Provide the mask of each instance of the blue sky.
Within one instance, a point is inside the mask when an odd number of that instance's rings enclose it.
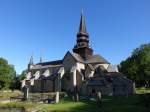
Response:
[[[79,24],[80,15],[82,8],[84,11],[84,15],[86,19],[86,24],[88,32],[90,35],[90,43],[96,54],[100,54],[113,64],[119,64],[123,60],[127,58],[135,48],[142,44],[150,42],[150,0],[0,0],[0,56],[6,58],[9,62],[9,63],[14,65],[18,73],[27,68],[30,56],[33,55],[35,63],[39,62],[40,55],[42,56],[44,61],[49,61],[53,60],[62,59],[66,52],[72,49],[75,44],[76,40],[76,34],[78,30]]]

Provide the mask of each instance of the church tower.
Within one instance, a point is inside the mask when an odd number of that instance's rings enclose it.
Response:
[[[93,53],[93,51],[91,47],[90,49],[89,42],[89,34],[88,34],[86,29],[85,20],[83,16],[83,11],[81,14],[80,24],[79,28],[79,32],[77,34],[77,38],[76,42],[77,42],[73,49],[73,52],[78,54],[85,60],[86,60],[92,57]]]

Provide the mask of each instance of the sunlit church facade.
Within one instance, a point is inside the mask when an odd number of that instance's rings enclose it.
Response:
[[[22,87],[27,86],[29,87],[30,92],[54,92],[58,91],[73,92],[76,90],[79,94],[84,95],[94,95],[99,91],[104,95],[124,95],[133,94],[134,91],[133,82],[125,77],[122,73],[118,72],[118,70],[117,66],[113,65],[112,65],[105,59],[100,55],[94,54],[92,49],[89,44],[89,35],[87,32],[84,18],[82,13],[80,22],[79,31],[77,34],[76,44],[72,50],[67,52],[63,58],[64,59],[54,61],[44,62],[43,63],[42,58],[39,63],[35,64],[33,62],[33,57],[31,57],[26,73],[26,77],[22,82]]]

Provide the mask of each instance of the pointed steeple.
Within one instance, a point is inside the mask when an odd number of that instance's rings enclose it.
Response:
[[[88,37],[89,36],[87,32],[85,23],[85,19],[83,15],[83,11],[82,9],[80,21],[79,31],[77,35],[77,37],[79,37],[83,36]]]
[[[77,37],[76,44],[73,49],[73,52],[78,54],[85,60],[86,60],[92,57],[93,53],[93,51],[91,47],[90,49],[89,40],[89,36],[86,29],[85,20],[83,15],[83,11],[82,10],[80,22],[79,31],[77,34]]]
[[[31,56],[30,59],[28,66],[28,72],[34,65],[33,60],[33,56]]]
[[[82,10],[80,21],[79,32],[77,34],[77,46],[75,47],[89,47],[89,36],[86,29],[85,20],[83,15],[83,11]]]
[[[32,65],[33,65],[33,55],[32,57],[31,55],[29,64]]]
[[[87,33],[86,29],[85,20],[83,16],[83,10],[81,14],[80,27],[79,28],[79,32]]]

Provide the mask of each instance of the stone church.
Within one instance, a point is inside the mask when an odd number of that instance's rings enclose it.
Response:
[[[126,95],[133,94],[134,90],[133,82],[129,79],[126,78],[122,73],[118,72],[118,70],[117,66],[113,65],[112,65],[105,59],[100,55],[96,54],[93,54],[93,49],[90,47],[89,42],[89,35],[86,29],[85,23],[85,19],[84,18],[82,13],[80,22],[79,31],[77,34],[76,44],[72,50],[67,52],[63,59],[59,60],[46,62],[42,62],[42,59],[40,59],[40,62],[36,64],[33,63],[33,57],[30,58],[30,60],[26,74],[26,78],[22,81],[22,87],[27,86],[29,87],[30,92],[54,92],[59,91],[74,92],[75,90],[81,95],[87,95],[92,96],[96,94],[96,92],[101,92],[103,96],[104,95]]]

